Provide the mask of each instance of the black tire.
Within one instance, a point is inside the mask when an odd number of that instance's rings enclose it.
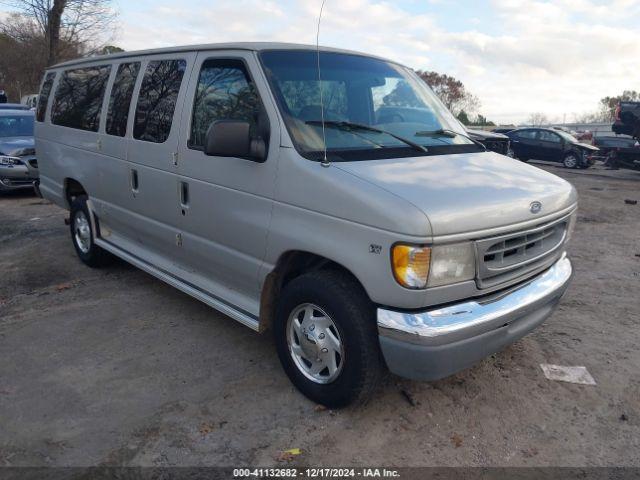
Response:
[[[579,168],[581,161],[580,155],[575,152],[568,152],[563,159],[563,164],[565,168],[574,169]]]
[[[274,334],[277,351],[283,368],[294,385],[306,396],[313,401],[331,408],[337,408],[352,404],[364,404],[369,400],[375,391],[385,371],[384,363],[380,350],[375,317],[375,308],[359,284],[347,273],[337,270],[322,270],[305,274],[293,280],[283,289],[278,303],[274,327]],[[287,328],[289,317],[297,308],[305,304],[313,304],[321,308],[331,319],[337,328],[344,350],[341,370],[336,378],[329,383],[320,384],[308,378],[295,363],[289,348]]]
[[[100,268],[113,262],[113,257],[106,251],[94,243],[95,233],[90,220],[91,217],[87,203],[87,197],[83,195],[73,199],[70,206],[70,222],[69,222],[71,238],[76,252],[81,261],[90,267],[95,268]],[[89,236],[87,244],[82,245],[79,239],[80,234],[78,231],[78,219],[82,217],[88,221]]]

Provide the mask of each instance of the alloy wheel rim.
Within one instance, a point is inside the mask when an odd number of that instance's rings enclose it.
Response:
[[[91,237],[91,232],[89,223],[87,218],[84,212],[80,211],[75,215],[74,222],[74,236],[76,244],[82,253],[88,253],[90,249]]]
[[[292,359],[299,371],[310,380],[319,384],[327,384],[333,382],[341,373],[344,363],[344,346],[337,326],[329,315],[316,305],[307,303],[300,305],[293,310],[287,321],[287,339],[289,351]]]
[[[575,156],[571,155],[570,155],[565,158],[565,166],[569,168],[574,168],[577,164],[577,160]]]

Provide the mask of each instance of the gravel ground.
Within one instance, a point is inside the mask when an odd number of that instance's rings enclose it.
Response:
[[[543,167],[570,180],[580,193],[579,221],[569,250],[575,265],[575,279],[557,311],[542,327],[509,348],[452,377],[433,383],[413,382],[390,376],[369,406],[334,411],[322,410],[295,391],[281,370],[269,335],[261,336],[122,261],[104,270],[87,269],[75,256],[64,221],[65,211],[27,194],[4,195],[0,201],[0,466],[176,465],[276,465],[499,466],[640,466],[640,205],[626,205],[624,199],[640,200],[640,172],[602,170],[572,171],[547,165]],[[591,387],[546,380],[539,364],[585,365],[598,384]],[[300,448],[303,452],[289,463],[280,456],[283,449]]]

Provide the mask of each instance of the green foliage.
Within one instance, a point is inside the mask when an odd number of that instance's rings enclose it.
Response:
[[[471,120],[469,118],[468,114],[463,110],[461,110],[456,117],[462,124],[466,126],[471,124]]]
[[[98,51],[98,54],[103,55],[125,52],[125,50],[119,47],[111,45],[107,45]]]

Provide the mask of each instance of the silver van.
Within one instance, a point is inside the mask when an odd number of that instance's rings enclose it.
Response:
[[[544,171],[487,150],[471,139],[430,89],[410,69],[390,60],[342,50],[276,43],[240,43],[180,47],[88,58],[56,65],[45,72],[36,113],[36,137],[42,195],[70,211],[70,234],[78,257],[90,267],[103,266],[114,254],[257,331],[272,330],[281,364],[295,386],[312,400],[333,407],[364,401],[372,394],[385,369],[410,379],[435,380],[458,372],[529,333],[551,314],[569,283],[573,270],[565,251],[575,220],[577,196],[570,183]]]

